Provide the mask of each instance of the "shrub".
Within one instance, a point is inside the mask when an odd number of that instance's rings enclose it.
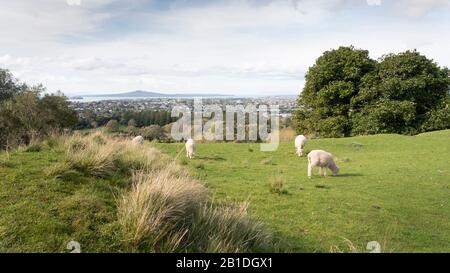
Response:
[[[158,125],[153,125],[145,127],[144,127],[139,130],[141,136],[148,140],[156,140],[161,139],[164,135],[162,128]]]
[[[66,98],[60,93],[41,96],[45,89],[41,86],[31,87],[31,88],[24,86],[20,91],[12,93],[0,101],[0,139],[0,149],[7,149],[14,148],[21,145],[28,145],[35,139],[39,139],[51,135],[55,130],[60,131],[64,128],[69,128],[76,124],[78,117],[76,112],[70,108]],[[4,93],[2,82],[0,82],[0,89]]]
[[[119,131],[119,124],[117,120],[112,119],[110,120],[109,120],[105,126],[107,131],[111,133],[114,133]]]

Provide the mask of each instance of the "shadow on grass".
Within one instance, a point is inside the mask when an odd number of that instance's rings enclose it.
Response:
[[[350,177],[359,177],[363,176],[362,174],[358,173],[345,173],[343,174],[338,174],[337,176],[333,176],[333,178],[338,178],[343,177],[341,178]]]
[[[226,159],[222,157],[218,156],[200,156],[196,158],[204,160],[221,161],[225,161]]]
[[[315,188],[322,189],[331,189],[331,187],[326,185],[324,185],[318,184],[320,185],[315,185]]]

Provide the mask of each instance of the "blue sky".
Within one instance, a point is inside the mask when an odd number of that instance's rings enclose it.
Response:
[[[305,73],[323,51],[343,45],[351,45],[369,50],[372,58],[378,58],[387,53],[416,49],[432,58],[442,66],[450,66],[450,55],[447,48],[450,43],[450,0],[231,0],[227,1],[175,0],[137,0],[133,1],[117,0],[0,0],[0,24],[2,28],[0,39],[0,67],[9,69],[22,80],[32,84],[42,83],[51,91],[61,90],[67,94],[86,94],[120,92],[138,89],[171,93],[222,93],[244,95],[298,94],[303,86]]]

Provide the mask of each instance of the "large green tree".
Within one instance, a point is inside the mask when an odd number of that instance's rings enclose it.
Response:
[[[325,137],[332,137],[347,136],[351,134],[352,127],[350,118],[352,110],[350,101],[358,94],[362,78],[375,69],[376,61],[370,59],[368,51],[357,49],[353,47],[341,47],[334,50],[326,51],[309,70],[306,75],[306,83],[304,88],[298,99],[298,109],[294,116],[297,131]]]
[[[335,137],[365,134],[388,133],[400,133],[409,134],[432,130],[450,128],[450,113],[448,104],[449,90],[449,76],[448,69],[438,67],[436,63],[415,51],[387,55],[377,62],[369,58],[368,51],[356,49],[352,47],[340,47],[339,49],[328,51],[323,54],[309,70],[306,76],[306,83],[303,91],[298,98],[298,109],[295,114],[294,118],[297,131],[323,137]]]
[[[382,58],[373,72],[365,76],[362,82],[360,92],[353,98],[351,106],[357,110],[352,117],[353,123],[353,134],[399,133],[412,134],[424,131],[449,128],[450,111],[446,105],[446,100],[449,93],[449,79],[448,70],[440,68],[436,63],[416,51],[408,51],[398,54],[389,54]]]

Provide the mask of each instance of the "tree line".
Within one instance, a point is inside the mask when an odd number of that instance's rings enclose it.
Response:
[[[368,50],[363,50],[352,47],[342,47],[326,52],[317,59],[315,63],[307,72],[305,86],[298,98],[298,108],[295,113],[293,123],[299,133],[309,134],[320,137],[337,137],[384,133],[417,134],[423,132],[450,128],[450,114],[449,69],[440,67],[433,61],[416,51],[408,51],[397,54],[388,54],[377,60],[370,59]]]
[[[113,120],[117,121],[119,125],[127,126],[130,122],[135,127],[144,127],[152,125],[156,125],[163,126],[172,123],[177,119],[171,117],[171,112],[167,111],[157,110],[145,110],[137,112],[138,111],[128,111],[116,110],[111,113],[107,112],[103,113],[96,113],[91,110],[86,110],[80,113],[80,119],[76,125],[76,129],[90,129],[105,126],[109,121]]]

